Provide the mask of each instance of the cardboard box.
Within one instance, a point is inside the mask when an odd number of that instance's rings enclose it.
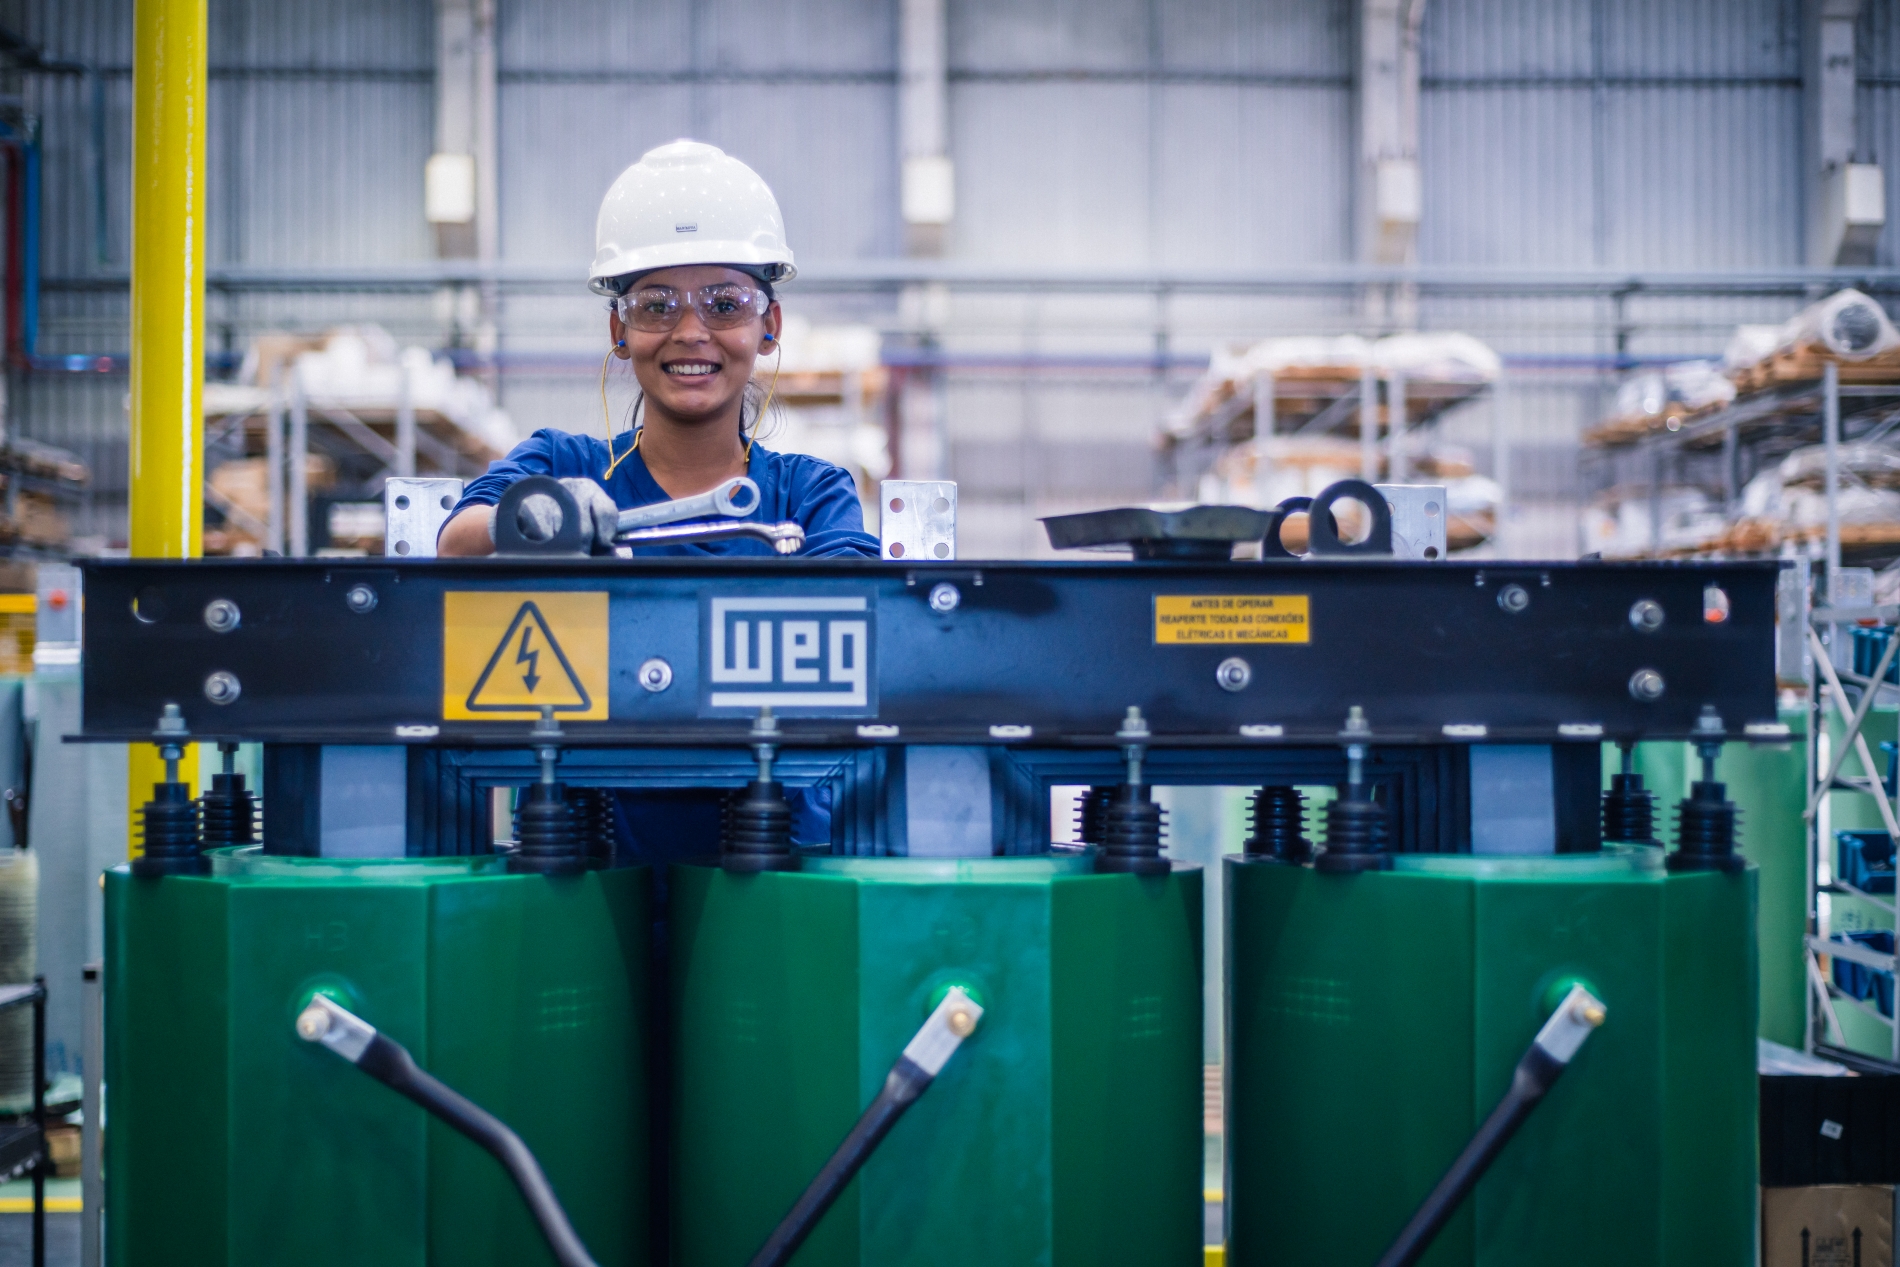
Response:
[[[1894,1262],[1893,1230],[1894,1188],[1887,1185],[1832,1185],[1792,1188],[1763,1188],[1762,1193],[1762,1267],[1887,1267]]]
[[[45,1133],[49,1160],[53,1163],[55,1177],[62,1178],[77,1178],[81,1172],[82,1134],[80,1125],[62,1124],[47,1126]]]

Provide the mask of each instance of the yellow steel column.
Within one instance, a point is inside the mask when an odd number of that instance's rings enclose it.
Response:
[[[204,247],[208,0],[134,0],[130,441],[129,464],[129,546],[134,557],[189,558],[201,555]],[[164,771],[155,746],[133,745],[130,763],[131,850],[138,852],[137,812]],[[190,746],[179,778],[197,785],[197,748]],[[178,701],[191,717],[193,701]]]

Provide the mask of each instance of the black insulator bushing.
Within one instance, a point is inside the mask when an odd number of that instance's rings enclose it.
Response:
[[[782,782],[753,780],[726,803],[720,866],[727,871],[744,872],[795,870],[800,865],[791,842],[791,807],[784,797]]]
[[[1244,846],[1246,854],[1292,863],[1304,863],[1312,857],[1312,846],[1304,833],[1305,797],[1296,788],[1289,786],[1267,786],[1256,790],[1251,803],[1251,833]]]
[[[1603,841],[1652,844],[1657,843],[1654,831],[1655,795],[1644,787],[1643,778],[1640,774],[1616,774],[1611,777],[1611,788],[1602,794],[1602,837]]]
[[[212,776],[212,788],[200,800],[203,847],[207,849],[253,844],[257,841],[258,799],[246,788],[244,775],[219,773]]]
[[[1078,805],[1076,816],[1077,838],[1082,843],[1101,846],[1106,826],[1106,810],[1116,790],[1113,786],[1092,786],[1085,792]]]
[[[202,874],[208,869],[202,853],[198,804],[191,798],[189,788],[183,782],[165,782],[154,785],[154,796],[139,810],[144,852],[130,864],[134,874],[145,877]]]
[[[1388,845],[1389,827],[1386,808],[1375,801],[1342,795],[1328,806],[1326,824],[1326,847],[1315,859],[1316,870],[1335,873],[1350,873],[1389,869],[1393,863]]]
[[[1146,875],[1166,874],[1172,869],[1169,860],[1161,854],[1163,816],[1160,807],[1152,802],[1150,789],[1146,785],[1130,784],[1113,789],[1103,813],[1102,838],[1096,860],[1097,871]]]
[[[577,830],[581,838],[582,848],[591,866],[611,867],[615,854],[615,794],[611,788],[579,788],[569,787],[566,796],[575,813]]]
[[[1711,870],[1733,873],[1745,869],[1745,859],[1735,852],[1738,836],[1739,810],[1727,797],[1725,785],[1721,782],[1699,781],[1692,784],[1691,795],[1678,803],[1677,847],[1664,861],[1671,872]]]
[[[516,816],[517,850],[507,859],[510,872],[549,875],[574,875],[586,869],[587,861],[574,809],[567,800],[565,787],[557,783],[530,784],[527,797],[519,805]]]

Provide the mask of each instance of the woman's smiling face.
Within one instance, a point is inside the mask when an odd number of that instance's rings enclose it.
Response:
[[[731,329],[710,329],[692,303],[682,303],[677,324],[664,331],[641,330],[622,320],[617,310],[609,318],[613,338],[621,340],[650,406],[683,423],[705,422],[729,416],[740,402],[758,355],[769,347],[765,336],[777,334],[781,314],[775,301],[762,316],[754,315]],[[663,269],[640,277],[634,291],[672,290],[683,298],[707,287],[727,284],[760,290],[757,280],[735,269],[706,265]]]

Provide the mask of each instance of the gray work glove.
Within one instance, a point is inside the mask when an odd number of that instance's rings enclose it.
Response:
[[[597,544],[603,549],[611,549],[618,525],[619,507],[595,480],[585,477],[568,477],[558,481],[573,497],[579,509],[581,537],[584,544]],[[523,535],[546,541],[559,530],[559,507],[551,497],[536,495],[524,499],[518,508]],[[494,540],[494,522],[492,516],[489,523],[489,537]]]

